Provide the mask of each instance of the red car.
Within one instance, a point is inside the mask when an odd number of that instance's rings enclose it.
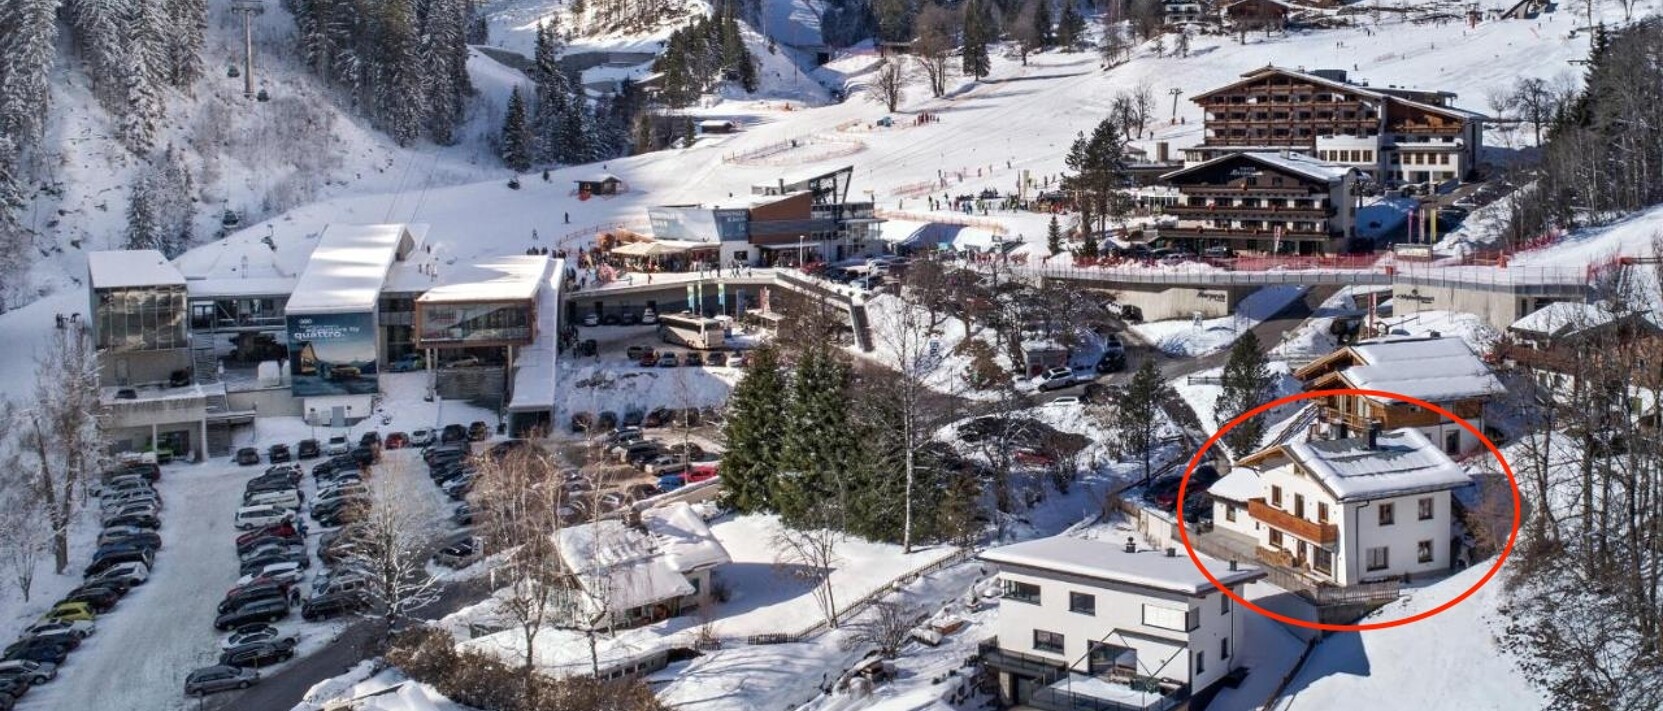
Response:
[[[1026,449],[1018,450],[1014,453],[1014,458],[1017,463],[1027,466],[1049,466],[1055,463],[1054,458],[1047,454],[1038,451]]]
[[[407,434],[403,432],[393,432],[386,436],[383,446],[386,449],[399,449],[409,446],[409,438]]]
[[[298,538],[299,534],[292,522],[288,520],[240,534],[236,539],[236,544],[239,546],[261,537],[270,536],[285,538]]]
[[[717,477],[720,474],[715,466],[706,466],[697,465],[686,471],[682,476],[684,482],[689,484],[709,480]]]

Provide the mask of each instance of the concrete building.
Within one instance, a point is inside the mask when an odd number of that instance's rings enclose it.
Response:
[[[1224,678],[1239,666],[1239,650],[1247,643],[1235,604],[1208,581],[1185,554],[1139,548],[1131,537],[1122,543],[1060,536],[991,549],[978,557],[998,566],[1002,593],[995,638],[982,644],[982,661],[998,675],[1001,702],[1059,711],[1081,708],[1172,709],[1191,701],[1204,705]],[[1224,585],[1236,591],[1265,574],[1255,567],[1203,557],[1202,564]]]
[[[1164,209],[1179,219],[1178,226],[1159,229],[1161,241],[1191,247],[1196,254],[1215,245],[1242,251],[1277,254],[1341,253],[1347,249],[1354,232],[1356,205],[1354,168],[1325,163],[1297,153],[1246,152],[1227,154],[1164,175],[1182,196],[1177,204]]]
[[[1405,428],[1385,432],[1375,429],[1360,437],[1284,444],[1242,458],[1236,465],[1257,470],[1261,494],[1247,502],[1247,513],[1257,525],[1255,535],[1261,561],[1296,571],[1321,583],[1340,586],[1447,571],[1454,556],[1455,540],[1451,490],[1472,483],[1465,471],[1416,428]]]
[[[1352,166],[1375,182],[1385,184],[1436,184],[1469,179],[1476,170],[1482,145],[1483,115],[1451,106],[1452,93],[1353,84],[1342,70],[1303,71],[1268,66],[1246,73],[1241,80],[1191,97],[1205,111],[1204,143],[1185,150],[1190,162],[1201,162],[1234,152],[1287,148],[1317,159]],[[1271,0],[1241,0],[1247,2],[1276,4]]]
[[[883,220],[874,216],[872,202],[849,202],[848,195],[854,168],[847,167],[821,174],[754,185],[750,195],[711,205],[671,205],[649,208],[654,241],[691,258],[759,266],[793,266],[808,262],[834,262],[883,251],[875,226]]]
[[[1410,396],[1439,406],[1457,415],[1476,429],[1484,432],[1486,404],[1506,391],[1504,386],[1483,360],[1474,354],[1460,338],[1434,336],[1428,337],[1378,339],[1349,346],[1311,362],[1293,374],[1307,390],[1350,389],[1372,390]],[[1450,418],[1407,402],[1380,397],[1338,394],[1317,399],[1322,409],[1320,429],[1331,438],[1343,439],[1378,427],[1390,430],[1413,427],[1450,454],[1458,456],[1477,451],[1483,445],[1473,434]]]

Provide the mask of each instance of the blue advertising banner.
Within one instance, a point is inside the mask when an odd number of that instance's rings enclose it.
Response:
[[[288,316],[287,321],[293,394],[298,397],[372,394],[378,392],[377,339],[374,313],[347,313],[343,314],[297,314]]]

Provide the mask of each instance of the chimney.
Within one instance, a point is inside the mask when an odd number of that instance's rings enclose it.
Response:
[[[1128,535],[1124,548],[1125,552],[1130,553],[1136,553],[1136,546],[1135,539]]]
[[[1167,547],[1165,550],[1166,557],[1171,558],[1175,557],[1175,547]]]
[[[1156,162],[1161,163],[1166,163],[1169,159],[1169,144],[1165,141],[1160,141],[1156,143]]]
[[[1369,427],[1367,435],[1367,443],[1368,449],[1373,450],[1378,449],[1378,440],[1382,427],[1379,422],[1372,422]]]
[[[1236,559],[1230,559],[1228,562],[1228,570],[1233,572],[1238,570],[1238,563]]]

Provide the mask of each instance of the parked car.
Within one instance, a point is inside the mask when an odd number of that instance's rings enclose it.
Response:
[[[432,445],[434,442],[435,435],[432,429],[424,428],[420,428],[412,431],[409,438],[409,446],[425,448]]]
[[[269,505],[258,505],[239,508],[234,515],[234,526],[240,530],[249,530],[272,525],[291,519],[293,515],[292,511]]]
[[[653,355],[655,352],[652,347],[640,345],[633,345],[626,348],[626,357],[628,360],[638,362],[643,360],[646,356]]]
[[[326,455],[333,456],[345,455],[350,451],[351,447],[350,443],[346,435],[342,434],[337,434],[329,437],[323,451]]]
[[[106,527],[134,527],[155,530],[160,528],[160,520],[155,514],[124,514],[102,521]]]
[[[362,595],[356,592],[340,592],[317,595],[308,599],[302,604],[301,615],[304,620],[311,621],[325,619],[352,612],[362,608],[364,601]]]
[[[42,621],[64,622],[73,621],[92,621],[96,619],[96,615],[88,604],[77,602],[63,602],[55,605],[47,614],[43,616]]]
[[[592,327],[600,325],[600,318],[598,314],[594,313],[587,313],[582,318],[582,325],[586,327]]]
[[[1034,379],[1040,392],[1067,387],[1075,383],[1073,372],[1067,367],[1055,367],[1049,369]]]
[[[388,371],[394,373],[412,372],[425,369],[425,359],[421,354],[411,353],[403,356],[389,363],[388,367]]]
[[[663,353],[657,360],[657,367],[664,368],[671,368],[678,367],[680,363],[676,353]]]
[[[357,467],[367,467],[379,461],[380,457],[379,453],[381,449],[377,446],[361,446],[353,448],[349,452],[349,456]]]
[[[689,468],[683,475],[684,482],[688,484],[700,482],[715,478],[719,475],[717,469],[711,467],[709,468]]]
[[[467,436],[467,440],[471,442],[478,442],[487,440],[491,435],[491,431],[485,422],[481,421],[473,421],[468,427]]]
[[[481,552],[477,542],[474,538],[470,537],[445,547],[435,554],[433,558],[434,563],[446,567],[459,569],[468,566],[479,559]]]
[[[383,445],[385,449],[399,449],[409,446],[409,435],[403,432],[393,432],[388,434]]]
[[[709,353],[705,357],[706,365],[717,367],[725,367],[728,363],[728,357],[725,352],[718,351]]]
[[[451,520],[458,526],[468,526],[473,524],[475,520],[475,514],[472,508],[471,504],[464,502],[456,506],[451,516]]]
[[[235,689],[244,689],[259,682],[260,678],[259,672],[255,670],[223,665],[215,665],[194,670],[188,675],[185,684],[185,694],[190,695],[201,696],[211,693]]]
[[[685,486],[686,482],[682,474],[672,474],[659,477],[657,484],[657,488],[664,492],[674,491]]]
[[[252,447],[244,447],[237,450],[234,459],[235,463],[241,466],[248,466],[257,465],[261,462],[258,450]]]
[[[161,510],[155,501],[133,501],[125,503],[103,512],[101,523],[124,516],[139,515],[159,516]]]
[[[263,641],[244,644],[222,652],[219,659],[221,664],[243,668],[264,666],[289,660],[295,656],[294,645],[271,641]]]
[[[291,539],[298,540],[301,535],[291,519],[243,533],[236,538],[236,543],[240,550],[247,543],[263,538]]]
[[[0,663],[0,679],[25,679],[36,685],[44,684],[57,677],[57,665],[24,660],[13,660]]]
[[[653,308],[648,307],[642,310],[640,320],[642,324],[656,324],[658,320],[656,312]]]
[[[312,459],[321,456],[322,450],[318,441],[314,439],[304,439],[299,442],[296,448],[297,457],[302,460]]]
[[[37,642],[24,644],[14,644],[2,659],[6,661],[18,661],[23,660],[60,665],[67,659],[70,649],[65,645],[54,644],[49,641],[42,640]]]
[[[270,564],[259,570],[239,578],[234,584],[239,587],[247,586],[260,581],[285,586],[297,584],[304,578],[305,570],[299,563],[286,562]]]
[[[475,356],[462,356],[445,363],[444,367],[448,369],[455,369],[477,367],[482,365],[481,359]]]
[[[152,530],[129,527],[117,527],[119,528],[106,529],[99,535],[98,544],[100,548],[124,543],[154,550],[159,549],[162,545],[160,535]]]
[[[637,359],[640,366],[646,368],[655,367],[661,358],[661,355],[651,350],[647,350]]]
[[[641,465],[642,470],[648,475],[659,476],[683,471],[687,467],[683,456],[672,454],[662,454],[645,461]]]
[[[269,505],[291,511],[297,511],[301,504],[301,496],[298,490],[291,488],[277,490],[253,492],[245,495],[244,502],[245,506]]]
[[[450,424],[442,428],[440,435],[440,444],[464,443],[468,440],[467,428],[459,424]]]
[[[285,634],[272,625],[260,623],[256,623],[236,628],[231,633],[221,644],[221,650],[229,650],[247,644],[263,642],[273,642],[287,645],[291,648],[297,644],[299,638],[290,634]]]
[[[215,628],[222,631],[256,622],[270,623],[286,618],[289,613],[289,604],[287,599],[273,597],[258,600],[217,616],[214,623]]]
[[[596,426],[599,430],[604,432],[613,430],[617,427],[619,420],[617,412],[608,410],[600,412],[596,418]]]
[[[1120,372],[1126,369],[1126,358],[1124,350],[1119,351],[1107,351],[1101,356],[1095,365],[1095,371],[1103,374],[1116,372]]]
[[[700,353],[693,350],[682,355],[683,362],[682,364],[689,367],[700,366],[704,365],[704,360]]]
[[[289,462],[293,459],[289,446],[287,444],[280,443],[271,445],[268,449],[267,460],[272,463]]]
[[[24,630],[24,635],[41,636],[66,635],[84,639],[96,633],[96,626],[94,622],[88,621],[63,621],[61,622],[37,622]]]

